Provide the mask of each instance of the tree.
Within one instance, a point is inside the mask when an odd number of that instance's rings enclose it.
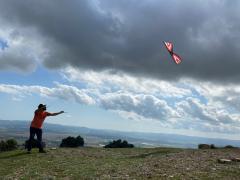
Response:
[[[62,139],[62,141],[60,145],[60,147],[80,147],[84,146],[84,139],[80,136],[75,137],[77,138],[73,137],[69,136],[69,137]]]

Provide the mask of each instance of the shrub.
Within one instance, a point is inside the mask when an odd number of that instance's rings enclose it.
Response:
[[[231,145],[228,145],[223,148],[235,148],[235,147]]]
[[[73,137],[70,136],[64,139],[62,139],[62,141],[60,145],[60,147],[77,147],[84,146],[84,139],[80,136],[75,137],[77,138]]]
[[[210,145],[206,144],[199,144],[198,147],[198,149],[210,149],[211,148]]]
[[[32,146],[32,148],[38,148],[39,146],[38,145],[38,141],[35,139],[33,139],[31,144]],[[25,149],[27,149],[29,142],[29,140],[26,140],[24,145],[25,147]],[[42,142],[42,147],[45,148],[46,147],[46,143],[44,142]]]
[[[8,150],[12,150],[17,149],[17,141],[14,139],[10,139],[6,141],[6,142],[8,149]]]
[[[210,147],[212,149],[217,149],[217,147],[213,144],[211,144]]]
[[[7,143],[5,141],[1,141],[0,144],[0,151],[7,151]]]
[[[17,149],[17,141],[13,139],[10,139],[6,141],[1,141],[0,144],[0,151],[8,151],[12,150]]]
[[[111,142],[105,146],[103,147],[106,148],[132,148],[135,146],[133,144],[129,144],[126,140],[122,141],[123,140],[119,139],[118,140]]]

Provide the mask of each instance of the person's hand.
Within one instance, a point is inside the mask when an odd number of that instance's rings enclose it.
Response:
[[[64,111],[60,111],[60,114],[64,113]]]

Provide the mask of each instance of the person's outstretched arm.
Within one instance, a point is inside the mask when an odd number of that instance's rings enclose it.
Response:
[[[64,113],[64,111],[59,111],[61,112],[53,113],[49,113],[48,111],[47,116],[54,116]]]

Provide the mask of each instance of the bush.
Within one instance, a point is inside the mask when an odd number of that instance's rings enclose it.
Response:
[[[199,144],[198,147],[198,149],[210,149],[211,148],[210,145],[206,144]]]
[[[32,144],[32,148],[39,148],[38,145],[38,141],[35,139],[33,139],[32,142],[31,146]],[[24,145],[25,147],[26,150],[28,148],[29,140],[26,140]],[[45,148],[46,147],[46,143],[44,142],[42,142],[42,147]]]
[[[123,140],[119,139],[118,140],[111,142],[105,146],[103,147],[106,148],[132,148],[135,146],[133,144],[129,144],[126,140],[122,141]]]
[[[75,137],[77,138],[73,137],[70,136],[64,139],[62,139],[62,141],[60,145],[60,147],[78,147],[82,146],[80,147],[84,146],[84,139],[80,136]]]
[[[228,145],[223,148],[228,148],[226,149],[231,148],[237,148],[231,145]]]
[[[217,147],[213,144],[211,144],[210,147],[212,149],[217,149]]]
[[[17,149],[17,141],[14,139],[10,139],[6,141],[6,142],[8,149],[8,150],[12,150]]]
[[[7,151],[7,143],[5,141],[1,141],[0,144],[0,151]]]
[[[17,141],[13,139],[10,139],[6,141],[1,141],[0,144],[0,151],[8,151],[17,149]]]

